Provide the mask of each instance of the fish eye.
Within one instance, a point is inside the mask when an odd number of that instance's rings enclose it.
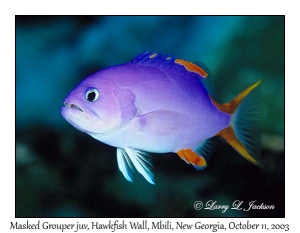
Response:
[[[93,88],[91,89],[90,89],[86,92],[86,96],[85,96],[88,101],[92,102],[96,101],[99,97],[99,93],[97,89]]]

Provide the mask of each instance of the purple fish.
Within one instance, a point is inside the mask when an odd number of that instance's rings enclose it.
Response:
[[[258,113],[252,92],[262,81],[257,82],[247,88],[229,103],[221,104],[213,100],[213,88],[212,81],[207,70],[201,65],[166,55],[147,52],[138,56],[129,63],[113,66],[97,72],[85,79],[71,91],[64,101],[64,105],[61,109],[61,113],[66,120],[77,129],[90,135],[97,140],[117,148],[117,159],[119,168],[127,180],[132,181],[132,171],[136,169],[149,183],[154,184],[154,178],[150,156],[147,152],[156,153],[176,152],[179,157],[199,170],[205,169],[207,162],[214,152],[215,136],[221,136],[244,157],[253,164],[258,165],[257,161],[253,156],[260,154],[260,136],[256,126]]]

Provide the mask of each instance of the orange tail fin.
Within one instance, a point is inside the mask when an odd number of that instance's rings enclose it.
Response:
[[[259,128],[260,118],[260,114],[258,102],[255,97],[257,97],[253,91],[256,87],[260,85],[262,81],[257,81],[242,92],[230,102],[225,104],[220,104],[212,100],[214,104],[219,110],[227,113],[232,114],[231,119],[230,126],[220,131],[216,136],[221,136],[234,148],[245,158],[252,163],[256,165],[261,166],[258,162],[253,156],[259,156],[261,152],[261,145]]]

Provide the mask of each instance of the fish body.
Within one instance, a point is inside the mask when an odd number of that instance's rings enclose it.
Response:
[[[200,65],[166,55],[147,52],[138,56],[129,63],[113,66],[97,72],[85,79],[71,91],[64,101],[64,106],[61,110],[63,117],[76,128],[90,135],[97,140],[117,148],[118,165],[127,180],[132,181],[132,170],[136,169],[140,173],[151,183],[154,183],[150,157],[146,152],[157,153],[173,152],[178,154],[182,159],[191,164],[197,169],[201,170],[207,166],[207,161],[213,152],[213,144],[211,139],[215,136],[222,136],[249,161],[256,164],[256,160],[250,155],[243,140],[242,132],[238,139],[234,130],[239,128],[234,125],[239,118],[234,113],[238,106],[243,100],[259,83],[254,84],[247,89],[232,102],[223,105],[214,101],[212,97],[212,86],[208,71]],[[250,126],[246,132],[252,131]]]

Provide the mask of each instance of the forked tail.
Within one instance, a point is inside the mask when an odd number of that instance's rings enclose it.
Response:
[[[257,160],[253,157],[259,156],[261,153],[261,143],[259,127],[260,123],[261,115],[259,102],[257,98],[257,93],[252,91],[263,82],[258,80],[257,82],[248,87],[231,101],[225,104],[220,104],[212,100],[216,107],[220,110],[229,114],[232,114],[231,118],[230,125],[222,130],[215,135],[217,136],[221,136],[234,148],[245,158],[252,163],[256,165],[261,166]]]

